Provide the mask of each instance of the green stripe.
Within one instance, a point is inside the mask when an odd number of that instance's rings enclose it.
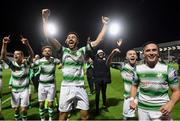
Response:
[[[64,53],[69,53],[70,51],[70,49],[66,48],[63,49]]]
[[[128,97],[130,96],[130,92],[127,92],[125,89],[124,94],[125,95],[123,96]]]
[[[166,80],[167,78],[167,74],[160,73],[156,72],[158,73],[138,73],[138,76],[141,78],[162,78]]]
[[[168,94],[168,90],[167,89],[163,89],[153,90],[140,88],[140,92],[145,95],[150,96],[159,96],[164,94]]]
[[[18,86],[12,85],[12,88],[16,89],[20,89],[29,87],[29,84],[22,86]]]
[[[131,80],[123,79],[124,82],[129,85],[132,85],[132,81]]]
[[[37,65],[49,65],[52,64],[48,61],[39,61],[39,64]]]
[[[178,84],[178,80],[179,79],[175,78],[172,80],[168,80],[169,84]]]
[[[133,71],[127,68],[123,68],[122,71],[129,72],[129,73],[133,73]]]
[[[54,82],[54,80],[49,80],[47,81],[39,81],[39,83],[46,84],[53,84]]]
[[[79,81],[80,80],[84,80],[84,76],[81,77],[77,76],[65,76],[64,75],[63,80],[67,81],[71,81],[78,80]]]
[[[40,74],[47,75],[54,75],[55,73],[55,69],[54,69],[49,72],[47,72],[44,70],[42,68]]]
[[[15,80],[19,80],[27,78],[29,75],[27,74],[22,75],[21,77],[13,75],[12,76],[13,79]]]
[[[138,102],[138,107],[146,110],[159,110],[162,105],[152,104],[148,103],[150,104]]]
[[[69,61],[67,62],[68,61],[64,62],[64,66],[67,67],[81,67],[83,64],[76,63],[72,61],[72,62]]]

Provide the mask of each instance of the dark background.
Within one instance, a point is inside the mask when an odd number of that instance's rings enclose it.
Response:
[[[49,8],[51,12],[50,20],[55,22],[58,26],[59,33],[55,36],[64,46],[64,41],[68,32],[73,31],[77,32],[80,37],[80,42],[79,47],[84,46],[86,43],[87,37],[90,36],[92,40],[95,40],[102,27],[101,16],[107,16],[112,20],[118,20],[122,22],[123,26],[123,31],[119,36],[113,37],[108,34],[105,36],[104,41],[100,44],[99,48],[102,48],[108,53],[114,48],[116,47],[116,40],[120,37],[124,39],[123,44],[121,48],[122,54],[130,48],[139,47],[146,42],[149,41],[154,41],[158,43],[167,42],[177,40],[179,40],[180,36],[180,9],[178,0],[177,1],[169,0],[93,0],[82,0],[84,1],[76,0],[65,0],[67,1],[58,0],[2,0],[0,6],[0,13],[1,17],[0,26],[0,37],[1,41],[4,36],[11,35],[11,41],[12,41],[8,47],[8,52],[13,52],[16,48],[21,49],[25,51],[24,47],[19,40],[21,34],[29,39],[31,45],[35,52],[36,53],[41,53],[41,44],[43,44],[44,38],[42,30],[42,25],[41,10],[44,8]]]

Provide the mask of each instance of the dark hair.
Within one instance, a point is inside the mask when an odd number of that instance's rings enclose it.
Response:
[[[69,36],[70,34],[74,34],[77,38],[78,41],[79,39],[79,35],[75,32],[70,32],[66,35]]]
[[[20,52],[22,56],[24,56],[24,52],[21,50],[17,50],[19,49],[16,50],[13,52],[18,51]]]
[[[127,55],[127,53],[130,51],[134,51],[136,54],[137,56],[137,51],[134,49],[129,49],[126,53],[126,57]]]
[[[46,48],[48,48],[52,50],[52,47],[48,45],[42,47],[42,51]]]
[[[141,47],[143,47],[143,51],[144,53],[144,49],[147,45],[151,44],[155,44],[157,46],[158,50],[159,53],[159,46],[156,42],[152,41],[149,41],[147,42]]]

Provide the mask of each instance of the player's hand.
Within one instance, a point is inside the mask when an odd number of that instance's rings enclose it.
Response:
[[[42,12],[42,17],[44,18],[48,18],[50,15],[50,10],[48,9],[43,9]]]
[[[134,102],[134,100],[131,100],[130,103],[130,109],[131,109],[135,110],[137,106],[137,103]]]
[[[110,20],[108,17],[106,17],[102,16],[102,23],[104,24],[108,24]]]
[[[6,44],[10,43],[10,35],[3,38],[3,43]]]
[[[162,114],[167,116],[168,115],[169,115],[171,111],[174,106],[174,104],[170,101],[168,102],[160,108],[160,110]]]
[[[122,39],[118,39],[120,40],[117,40],[117,45],[120,47],[122,43]]]
[[[21,42],[26,45],[30,44],[29,43],[27,38],[24,38],[21,34]]]

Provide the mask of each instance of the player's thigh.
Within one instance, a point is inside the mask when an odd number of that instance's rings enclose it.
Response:
[[[11,97],[11,104],[12,108],[16,108],[19,107],[20,101],[20,92],[12,92]]]
[[[163,121],[161,120],[171,121],[172,120],[171,115],[172,114],[168,115],[165,115],[167,116],[163,115],[160,111],[150,111],[149,113],[151,120],[156,121]]]
[[[76,87],[77,94],[76,97],[78,98],[77,103],[76,109],[77,108],[83,110],[88,110],[89,108],[89,102],[87,94],[85,89],[83,88],[85,87]]]
[[[43,84],[39,84],[38,89],[38,101],[43,101],[47,98],[47,94],[45,86]]]
[[[53,84],[48,88],[47,92],[48,92],[47,96],[47,100],[50,101],[54,101],[55,93],[55,85]]]
[[[65,86],[61,86],[61,89],[59,99],[59,111],[62,112],[70,112],[68,111],[72,110],[72,106],[73,100],[75,97],[74,91],[73,93],[72,90],[73,90],[72,87]]]
[[[29,89],[28,88],[24,90],[20,93],[21,103],[21,105],[20,103],[21,107],[27,107],[29,104]]]
[[[149,114],[147,110],[145,110],[138,108],[138,117],[139,121],[146,121],[151,120],[149,116]]]

